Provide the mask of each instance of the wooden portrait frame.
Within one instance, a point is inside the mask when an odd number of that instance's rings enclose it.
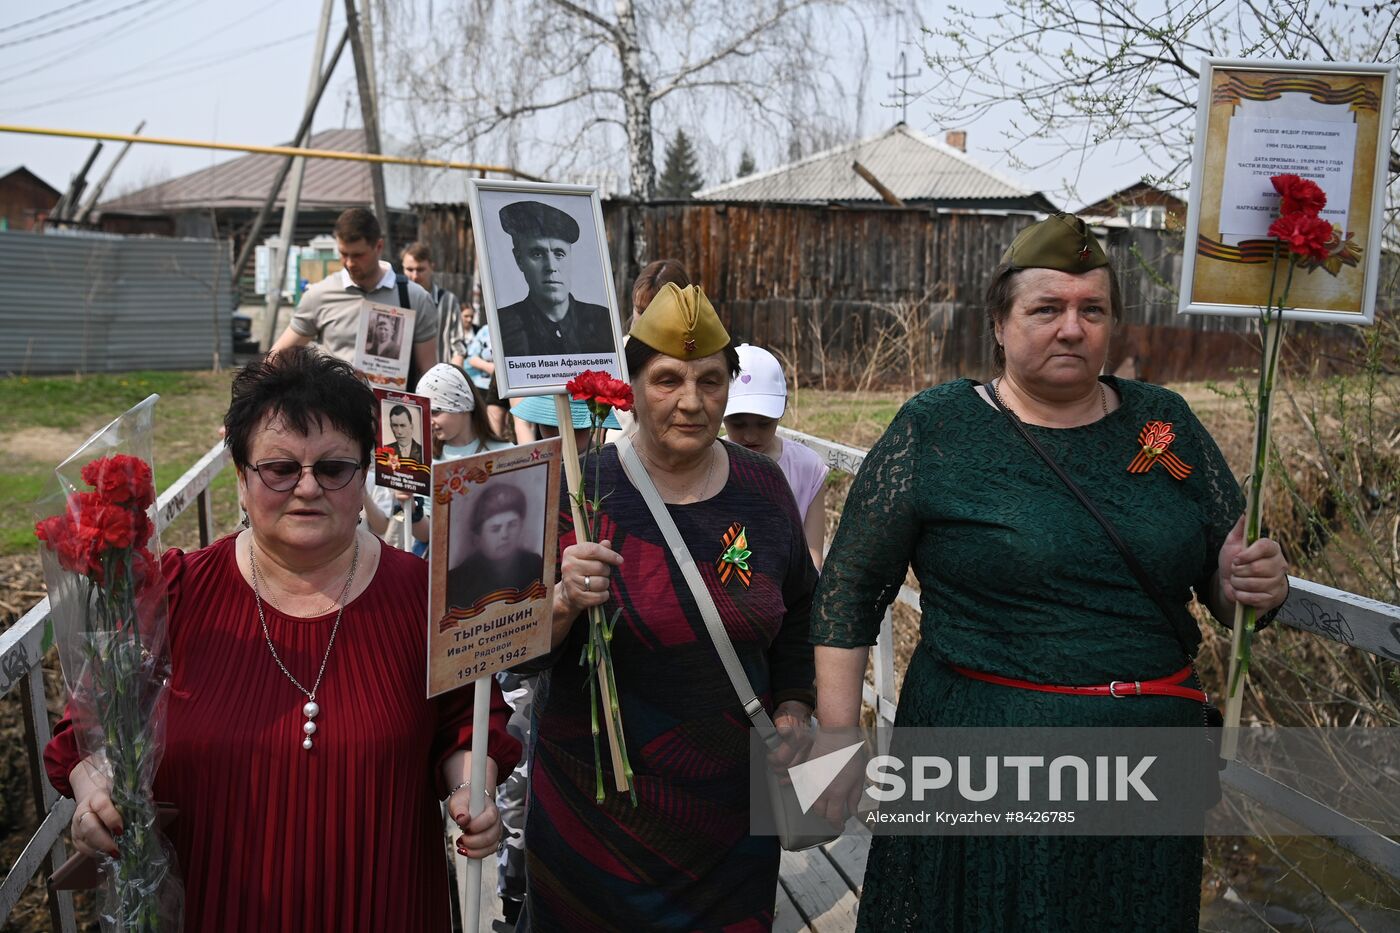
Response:
[[[427,638],[427,697],[435,696],[550,652],[559,517],[562,441],[557,438],[433,464],[433,507],[429,574],[429,614]],[[482,572],[470,553],[455,567],[449,566],[454,533],[462,534],[470,516],[469,509],[495,483],[507,478],[526,498],[527,514],[542,523],[539,577],[527,587],[492,591],[466,605],[451,605],[452,574],[460,569],[466,579]],[[534,525],[523,515],[526,535]],[[544,488],[530,491],[519,488],[523,485]]]
[[[1327,261],[1310,269],[1296,268],[1283,319],[1371,325],[1374,321],[1396,82],[1396,66],[1370,63],[1259,61],[1211,58],[1202,67],[1178,313],[1257,317],[1270,296],[1275,242],[1265,231],[1278,214],[1278,199],[1268,179],[1275,174],[1299,174],[1347,196],[1332,198],[1322,216],[1340,230]]]
[[[484,305],[490,329],[498,392],[502,398],[563,393],[567,382],[586,370],[603,371],[626,382],[628,378],[622,345],[622,331],[598,189],[586,186],[472,179],[468,185],[468,197]],[[566,347],[562,353],[541,354],[533,351],[515,334],[522,330],[517,323],[530,294],[521,295],[522,282],[529,289],[522,266],[513,256],[512,238],[505,232],[500,216],[503,207],[523,202],[536,202],[568,215],[579,227],[579,239],[570,246],[569,314],[588,314],[590,338],[598,346]],[[603,329],[598,308],[606,308],[608,341],[599,340]]]

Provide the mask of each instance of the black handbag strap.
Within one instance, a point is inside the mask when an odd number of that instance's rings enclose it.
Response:
[[[401,273],[396,273],[395,278],[400,306],[405,309],[411,309],[411,304],[407,276]],[[410,352],[409,363],[409,372],[407,378],[407,386],[408,391],[414,391],[420,378],[423,374],[417,362],[416,353]],[[415,334],[408,334],[408,338],[411,342]]]
[[[991,401],[1032,449],[1045,462],[1089,513],[1101,526],[1119,552],[1141,588],[1157,605],[1188,661],[1195,659],[1188,642],[1174,620],[1179,613],[1175,611],[1111,522],[1095,505],[1075,482],[1044,449],[1015,414],[1003,404],[992,381],[984,384]]]

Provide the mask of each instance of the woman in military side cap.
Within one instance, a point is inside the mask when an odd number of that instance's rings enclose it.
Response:
[[[862,464],[828,556],[813,611],[820,721],[825,729],[857,725],[867,647],[875,642],[883,614],[911,565],[921,584],[921,637],[903,683],[897,723],[917,727],[1076,726],[1179,726],[1199,730],[1205,756],[1204,694],[1191,664],[1201,636],[1186,606],[1193,592],[1226,625],[1238,600],[1263,612],[1280,606],[1286,595],[1285,564],[1274,541],[1242,542],[1240,489],[1216,445],[1181,396],[1154,385],[1101,375],[1122,301],[1110,261],[1082,219],[1060,213],[1023,230],[1006,251],[988,289],[987,306],[998,376],[984,385],[966,378],[928,389],[906,403]],[[1198,926],[1201,837],[876,836],[870,851],[859,913],[859,930],[1196,930]],[[1145,569],[1142,582],[1104,528],[1025,438],[1022,429],[1078,484]],[[859,788],[840,780],[816,807],[840,821]]]
[[[750,835],[748,721],[675,557],[645,500],[621,469],[618,449],[610,445],[582,473],[605,494],[602,543],[577,544],[566,514],[559,541],[563,552],[555,599],[554,653],[547,659],[539,696],[526,842],[529,887],[525,914],[532,930],[766,929],[773,921],[779,854],[775,837]],[[767,458],[717,438],[738,359],[729,336],[700,288],[665,284],[633,325],[626,351],[635,399],[635,452],[699,567],[753,688],[783,733],[806,726],[814,700],[808,610],[816,577],[793,496],[779,467]],[[584,671],[578,661],[587,631],[577,620],[586,609],[606,604],[608,613],[621,609],[611,644],[616,681],[637,796],[636,807],[621,793],[595,803],[594,750]],[[605,762],[605,784],[612,786],[611,767]]]

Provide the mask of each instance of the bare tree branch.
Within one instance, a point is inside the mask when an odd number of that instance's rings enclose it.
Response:
[[[519,0],[506,4],[483,0],[467,0],[440,11],[430,29],[426,17],[404,17],[416,27],[389,38],[385,100],[391,100],[421,144],[460,156],[519,164],[522,152],[555,165],[617,165],[617,152],[626,152],[631,192],[645,198],[655,184],[653,141],[658,125],[745,127],[750,138],[697,139],[701,150],[748,144],[793,147],[832,135],[849,139],[852,113],[850,83],[828,66],[848,30],[837,14],[850,9],[892,13],[893,0],[612,0]],[[409,8],[421,7],[421,0],[406,0]],[[541,171],[534,161],[521,167]]]

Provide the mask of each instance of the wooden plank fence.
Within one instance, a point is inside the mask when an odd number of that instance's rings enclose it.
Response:
[[[0,636],[0,695],[19,688],[25,711],[25,744],[36,808],[44,817],[0,885],[0,925],[4,924],[21,894],[36,876],[45,877],[68,856],[64,837],[74,804],[51,789],[42,768],[42,750],[51,733],[44,699],[41,644],[50,609],[46,598]],[[859,827],[824,847],[801,853],[783,853],[775,930],[845,931],[853,928],[870,835]],[[1297,578],[1290,578],[1292,591],[1277,620],[1284,625],[1400,662],[1400,607]],[[1328,838],[1391,877],[1400,879],[1400,844],[1249,768],[1232,763],[1221,777],[1229,785],[1316,834]],[[217,444],[157,499],[158,526],[162,529],[193,505],[198,510],[201,547],[213,540],[210,485],[230,459],[222,444]],[[893,665],[892,615],[887,612],[872,657],[873,681],[864,684],[864,697],[884,725],[892,724],[897,703]],[[812,449],[834,470],[852,475],[860,469],[866,451],[781,428],[782,435]],[[52,930],[70,933],[76,931],[71,893],[48,893]],[[896,600],[918,611],[918,592],[905,585]]]
[[[817,204],[687,201],[642,204],[614,199],[603,204],[604,221],[623,320],[630,314],[631,284],[646,262],[663,256],[679,259],[711,298],[735,338],[770,349],[788,364],[790,376],[804,384],[840,388],[862,383],[924,386],[960,376],[991,375],[991,345],[982,302],[988,277],[1027,216],[960,213],[927,208],[851,207]],[[1113,227],[1104,236],[1120,280],[1125,310],[1120,331],[1110,350],[1109,370],[1131,356],[1139,377],[1160,382],[1231,377],[1235,369],[1257,364],[1258,348],[1252,319],[1177,315],[1175,295],[1164,283],[1180,281],[1182,233]],[[419,238],[431,244],[437,281],[467,299],[477,273],[473,231],[465,204],[419,205]],[[1357,339],[1354,329],[1300,325],[1290,328],[1289,349],[1303,359],[1323,362]],[[1379,314],[1391,313],[1397,291],[1394,258],[1387,253],[1383,271]]]

